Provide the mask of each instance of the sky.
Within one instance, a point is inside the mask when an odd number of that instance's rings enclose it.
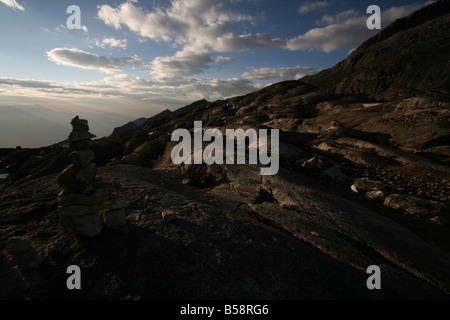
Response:
[[[366,22],[371,14],[366,12],[371,4],[381,8],[381,28],[434,1],[378,0],[362,1],[312,0],[121,0],[114,1],[74,0],[0,0],[0,147],[35,147],[46,146],[66,139],[71,130],[70,121],[76,115],[89,120],[90,131],[99,138],[111,134],[114,128],[141,117],[150,117],[166,109],[174,110],[201,99],[212,101],[250,93],[276,82],[295,79],[332,67],[347,57],[349,53],[381,30],[368,30]],[[72,5],[78,6],[80,20],[76,20],[76,12],[68,9]],[[78,28],[72,28],[75,22],[79,22]]]

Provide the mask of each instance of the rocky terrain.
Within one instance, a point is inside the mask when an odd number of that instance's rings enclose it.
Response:
[[[439,1],[392,24],[353,52],[347,59],[333,68],[299,80],[281,82],[247,95],[211,102],[202,100],[172,112],[168,110],[151,118],[142,118],[115,129],[109,137],[93,140],[90,146],[98,169],[96,179],[103,185],[112,185],[128,203],[124,223],[117,227],[106,227],[96,236],[82,236],[69,232],[61,225],[58,177],[71,163],[68,142],[36,149],[0,149],[0,173],[4,174],[0,198],[0,299],[450,299],[450,166],[449,24],[450,16],[448,1]],[[280,129],[280,171],[274,176],[260,176],[259,165],[174,165],[170,157],[175,142],[171,142],[171,133],[178,128],[193,129],[195,121],[202,121],[204,129]],[[82,290],[68,290],[66,267],[75,264],[82,269]],[[382,290],[369,290],[366,285],[369,265],[378,265],[381,271]]]

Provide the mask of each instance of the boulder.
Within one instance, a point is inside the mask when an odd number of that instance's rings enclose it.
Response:
[[[31,244],[30,240],[27,239],[22,237],[12,237],[7,240],[7,241],[5,245],[6,250],[11,254],[14,255],[22,254],[26,252],[31,248]]]
[[[87,149],[91,147],[92,141],[90,140],[79,140],[75,141],[70,141],[70,143],[69,145],[72,150],[78,151]]]
[[[323,173],[330,177],[334,179],[341,180],[346,179],[347,177],[335,163],[333,166],[323,171]]]
[[[379,190],[372,190],[374,191],[369,191],[365,193],[365,197],[368,199],[373,200],[384,200],[385,196],[385,193],[383,191]]]
[[[66,230],[72,233],[76,234],[80,236],[90,237],[94,237],[100,234],[103,229],[103,224],[101,219],[99,215],[95,214],[90,215],[74,216],[69,217],[67,216],[61,215],[61,224],[64,228]]]
[[[90,164],[94,160],[95,156],[95,154],[92,150],[88,149],[85,150],[75,151],[69,154],[69,159],[75,166],[83,168]]]
[[[400,210],[409,214],[421,216],[426,216],[435,215],[441,212],[444,206],[444,205],[440,203],[435,201],[427,200],[408,195],[400,194],[392,194],[386,198],[383,205],[395,209]]]
[[[388,186],[384,183],[379,181],[373,180],[366,178],[356,178],[351,188],[351,190],[356,193],[363,194],[365,194],[370,191],[377,191],[387,187]]]
[[[84,140],[89,140],[96,137],[96,135],[89,133],[91,132],[83,131],[72,131],[69,135],[68,139],[70,143],[71,142],[74,142]]]
[[[70,123],[72,126],[81,125],[87,125],[88,123],[88,121],[84,119],[80,119],[79,116],[76,116],[76,117],[72,119]]]
[[[163,212],[162,213],[162,220],[168,222],[166,221],[170,221],[176,218],[176,213],[172,210],[168,210]]]

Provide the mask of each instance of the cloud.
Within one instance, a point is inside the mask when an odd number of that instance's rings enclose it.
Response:
[[[360,44],[376,33],[376,31],[368,30],[366,26],[366,16],[359,16],[350,18],[341,23],[328,25],[328,26],[320,28],[313,28],[303,35],[288,40],[287,47],[290,50],[315,50],[329,52],[348,47],[352,47]]]
[[[211,52],[208,51],[198,52],[185,49],[178,52],[172,56],[168,56],[158,57],[153,60],[151,64],[152,74],[157,78],[166,78],[190,76],[193,75],[203,73],[205,69],[209,68],[208,64],[214,61],[211,56]]]
[[[255,17],[226,9],[224,5],[227,1],[217,0],[201,0],[193,1],[173,0],[168,8],[163,9],[158,7],[149,12],[137,7],[132,3],[126,2],[114,8],[109,5],[104,5],[98,6],[98,18],[108,25],[112,26],[117,29],[121,29],[123,25],[143,38],[148,38],[160,42],[174,42],[180,45],[188,45],[204,48],[209,47],[213,47],[217,38],[228,32],[228,23],[234,22],[251,21],[257,20]]]
[[[67,27],[62,24],[58,25],[60,26],[54,28],[54,30],[58,32],[62,32],[68,30],[72,31],[71,30],[67,28]],[[86,33],[88,33],[88,29],[87,28],[85,25],[83,25],[79,28]],[[45,31],[49,31],[48,28],[46,28],[47,30]]]
[[[215,39],[214,49],[220,52],[231,52],[244,51],[250,48],[285,48],[287,43],[286,39],[277,38],[273,38],[268,34],[264,33],[250,34],[241,35],[237,36],[231,33],[228,33]]]
[[[104,45],[108,45],[111,47],[126,49],[127,47],[127,40],[126,38],[122,39],[122,40],[111,37],[112,38],[104,38],[100,44],[98,41],[96,41],[96,45],[103,48],[106,46]]]
[[[146,66],[139,57],[135,55],[131,57],[114,58],[98,55],[74,48],[56,48],[47,52],[48,59],[58,64],[81,68],[84,69],[90,69],[99,70],[108,73],[118,71],[127,66]]]
[[[382,10],[381,15],[382,27],[384,27],[391,23],[397,19],[407,16],[413,12],[425,6],[432,4],[435,1],[426,1],[425,3],[409,5],[402,6],[396,7],[392,7],[386,10]]]
[[[359,46],[363,42],[378,32],[377,30],[368,30],[366,23],[368,15],[352,10],[339,13],[333,16],[325,16],[317,22],[328,25],[318,28],[314,28],[302,35],[287,40],[286,48],[290,50],[316,50],[326,52]],[[426,5],[433,3],[430,1],[421,4],[400,6],[387,9],[382,12],[381,22],[383,27],[388,25],[397,19],[404,17]]]
[[[337,14],[333,16],[328,15],[324,15],[320,20],[316,21],[317,24],[322,25],[340,24],[351,18],[361,16],[360,12],[354,9],[350,9],[350,10],[345,11]]]
[[[326,7],[330,5],[331,4],[327,1],[317,1],[315,2],[307,2],[303,4],[303,5],[299,7],[298,12],[301,14],[306,14],[318,9]]]
[[[24,11],[25,9],[24,7],[16,2],[16,0],[0,0],[0,2],[1,2],[10,7],[16,10]]]
[[[317,73],[319,70],[313,68],[308,66],[297,66],[293,67],[283,67],[277,68],[265,67],[257,69],[251,70],[253,71],[243,73],[242,76],[243,78],[251,80],[278,80],[276,81],[293,80],[298,79],[311,74]]]
[[[235,62],[235,60],[229,57],[217,56],[219,57],[216,57],[215,61],[220,64],[230,64]]]

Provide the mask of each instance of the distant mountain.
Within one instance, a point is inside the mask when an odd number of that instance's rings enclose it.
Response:
[[[131,121],[124,125],[119,127],[114,128],[113,132],[112,132],[111,136],[113,136],[121,134],[130,130],[134,130],[142,126],[148,119],[149,118],[142,117],[141,118]]]
[[[410,96],[422,92],[435,92],[450,95],[450,0],[441,0],[394,22],[375,36],[368,40],[350,54],[348,58],[331,68],[314,75],[304,77],[302,81],[318,86],[322,89],[341,94],[366,94],[382,98],[390,98],[401,95]]]

